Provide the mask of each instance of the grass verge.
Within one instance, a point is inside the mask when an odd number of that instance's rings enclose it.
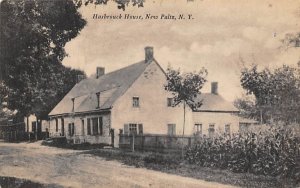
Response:
[[[279,179],[275,177],[262,176],[258,176],[253,174],[247,173],[234,173],[230,171],[193,165],[188,164],[186,161],[182,160],[180,153],[164,153],[142,152],[134,152],[124,151],[116,149],[94,149],[83,153],[88,154],[105,158],[107,160],[116,160],[130,166],[134,166],[138,168],[145,168],[163,172],[188,177],[227,184],[244,187],[264,187],[268,188],[275,187],[297,187],[293,181],[289,179]]]

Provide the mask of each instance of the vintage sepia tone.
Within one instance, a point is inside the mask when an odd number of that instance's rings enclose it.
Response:
[[[1,0],[0,57],[0,188],[9,187],[296,187],[300,185],[300,0],[255,0],[251,1],[237,0],[223,1],[219,0],[106,0]]]

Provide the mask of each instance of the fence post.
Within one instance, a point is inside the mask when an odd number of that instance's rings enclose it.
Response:
[[[157,152],[158,148],[158,136],[156,134],[155,139],[155,149]]]

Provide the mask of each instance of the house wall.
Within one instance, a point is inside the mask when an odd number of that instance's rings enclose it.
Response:
[[[204,134],[208,136],[209,124],[215,124],[215,132],[223,134],[225,131],[225,125],[228,124],[230,125],[230,132],[233,133],[237,133],[239,130],[239,117],[236,115],[230,113],[220,112],[193,112],[193,124],[202,124],[202,132],[203,136]],[[194,132],[196,131],[194,127]]]
[[[110,113],[103,114],[99,113],[93,114],[88,114],[76,115],[74,118],[69,116],[63,116],[64,122],[64,137],[65,135],[68,140],[76,140],[77,143],[82,143],[87,142],[93,144],[99,143],[103,143],[110,144],[111,142],[110,131],[109,133],[110,127],[110,120],[111,118]],[[90,118],[94,118],[96,117],[102,117],[103,119],[103,134],[101,135],[88,135],[87,124],[87,119]],[[50,137],[62,136],[62,122],[61,117],[60,117],[54,117],[50,118]],[[74,123],[74,135],[70,137],[69,130],[69,123]],[[58,119],[58,129],[56,132],[56,118]],[[84,125],[82,125],[82,120],[84,121]],[[92,128],[92,122],[91,124],[91,130]]]
[[[165,75],[160,68],[155,62],[152,62],[141,75],[126,92],[126,93],[117,100],[114,105],[112,109],[112,128],[114,128],[116,137],[115,143],[119,143],[117,135],[118,135],[120,129],[124,130],[124,124],[135,123],[139,124],[139,123],[143,124],[143,130],[144,134],[150,133],[155,134],[168,134],[168,124],[176,124],[176,134],[181,136],[183,125],[183,105],[172,107],[167,107],[167,98],[172,96],[172,94],[164,90],[164,84],[166,83],[166,79]],[[191,132],[189,125],[191,125],[192,116],[189,107],[186,107],[187,111],[186,116],[186,123],[185,136]],[[139,107],[133,107],[133,97],[139,97]]]

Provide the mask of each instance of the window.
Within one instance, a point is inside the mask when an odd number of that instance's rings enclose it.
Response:
[[[100,135],[103,135],[103,118],[101,117],[99,117],[99,125]]]
[[[242,132],[248,132],[249,130],[250,124],[248,123],[239,123],[239,131]]]
[[[167,106],[169,107],[173,107],[174,103],[174,99],[172,98],[167,98]]]
[[[103,135],[103,117],[96,117],[94,118],[87,118],[87,135]]]
[[[69,123],[68,126],[68,130],[69,136],[74,136],[75,130],[74,123]]]
[[[195,135],[202,135],[202,125],[203,124],[197,123],[195,124],[194,125],[194,131]]]
[[[139,107],[139,97],[133,97],[133,107]]]
[[[230,134],[230,124],[226,124],[225,127],[225,134]]]
[[[128,135],[129,134],[135,134],[136,136],[137,132],[139,134],[143,134],[143,124],[131,123],[127,124],[124,124],[124,134]]]
[[[64,135],[64,120],[65,119],[61,118],[61,133],[63,137]]]
[[[209,131],[209,136],[210,138],[214,137],[215,129],[215,124],[209,124],[209,128],[208,133]]]
[[[56,117],[55,121],[56,125],[55,131],[58,132],[58,119]]]
[[[84,131],[85,126],[84,123],[84,119],[81,119],[81,127],[82,125],[81,130],[81,134],[84,135],[85,133],[85,129]]]
[[[87,135],[91,135],[91,120],[89,117],[87,120]]]
[[[129,124],[129,133],[132,134],[137,134],[137,124]]]
[[[99,134],[98,129],[98,124],[99,126],[98,122],[98,118],[92,118],[92,134],[94,135],[98,135]]]
[[[176,124],[168,124],[168,135],[176,135]]]

